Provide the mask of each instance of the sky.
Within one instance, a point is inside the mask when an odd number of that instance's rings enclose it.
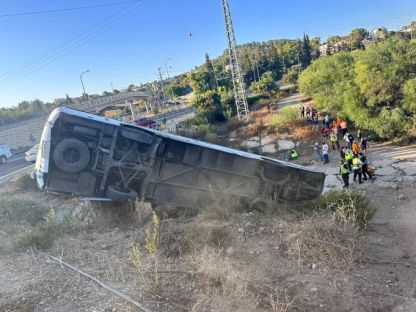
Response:
[[[171,76],[186,71],[204,62],[205,52],[214,58],[220,55],[227,46],[221,0],[71,0],[22,0],[16,1],[0,0],[0,107],[16,106],[20,101],[38,99],[48,101],[68,95],[72,97],[80,96],[82,92],[80,73],[89,70],[83,77],[87,94],[100,93],[106,90],[126,88],[129,84],[138,84],[156,80],[159,66],[166,77],[165,64]],[[362,27],[368,30],[384,26],[392,31],[416,18],[416,0],[351,0],[347,1],[311,0],[229,0],[236,36],[238,43],[286,38],[292,39],[301,38],[306,32],[311,38],[317,36],[323,41],[332,35],[347,35],[353,28]],[[5,16],[10,14],[72,8],[84,6],[97,6],[92,8],[44,14]]]

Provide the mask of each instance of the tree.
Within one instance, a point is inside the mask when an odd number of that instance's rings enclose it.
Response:
[[[208,53],[206,53],[205,58],[205,65],[208,75],[208,82],[211,90],[213,90],[217,88],[218,86],[216,79],[216,77],[213,65],[209,57]]]
[[[135,89],[136,88],[135,85],[131,84],[127,87],[126,91],[129,92],[133,92]]]
[[[307,34],[304,34],[301,46],[300,59],[301,62],[304,67],[308,66],[311,63],[312,59],[312,51],[310,42],[309,38]]]
[[[107,91],[103,91],[102,94],[102,96],[108,96],[112,95],[112,93]]]
[[[350,45],[351,50],[359,49],[363,49],[364,47],[363,40],[368,36],[368,32],[366,29],[360,28],[355,28],[357,29],[353,29],[348,37],[348,38]]]
[[[282,82],[289,84],[297,84],[299,75],[299,71],[296,69],[293,68],[289,69],[287,73],[282,77]]]
[[[118,89],[114,89],[113,92],[114,95],[119,94],[120,94],[120,91]]]
[[[193,91],[198,94],[200,93],[204,93],[211,89],[210,84],[210,78],[208,72],[203,70],[193,71],[189,76],[189,82],[191,85]]]
[[[309,96],[313,97],[319,108],[346,117],[360,127],[374,131],[379,136],[383,138],[389,138],[403,134],[415,128],[415,118],[409,118],[413,113],[416,107],[416,80],[414,76],[416,72],[416,42],[398,37],[392,37],[384,41],[370,46],[365,50],[339,53],[329,57],[320,59],[316,61],[302,73],[299,80],[300,84],[300,90]]]
[[[196,110],[197,117],[207,122],[224,121],[225,117],[222,108],[220,95],[217,92],[212,90],[209,90],[203,93],[197,94],[193,104]]]
[[[312,52],[312,59],[315,59],[319,58],[320,54],[320,39],[319,37],[315,37],[310,40],[310,44]]]
[[[277,90],[277,87],[274,78],[273,74],[270,70],[262,75],[259,81],[252,84],[251,86],[252,90],[260,94],[265,95],[272,95],[270,94]]]

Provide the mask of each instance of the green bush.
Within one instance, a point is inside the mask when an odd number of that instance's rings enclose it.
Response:
[[[357,225],[361,228],[366,228],[369,222],[375,213],[375,209],[371,206],[366,198],[363,194],[357,193],[350,191],[337,190],[326,193],[316,200],[315,209],[320,212],[326,213],[329,211],[334,212],[337,218],[344,223],[351,223]]]
[[[284,107],[276,114],[271,117],[270,122],[270,126],[275,130],[280,133],[289,130],[291,126],[293,121],[299,119],[299,109],[295,107]]]

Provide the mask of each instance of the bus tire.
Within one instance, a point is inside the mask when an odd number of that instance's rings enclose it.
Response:
[[[114,201],[121,202],[126,202],[135,200],[138,196],[137,192],[131,189],[120,189],[113,185],[109,185],[106,190],[106,196]]]
[[[250,210],[263,211],[267,208],[268,204],[266,200],[262,198],[254,198],[249,204],[249,208]]]
[[[90,158],[90,152],[86,144],[79,140],[75,139],[65,139],[57,144],[54,149],[53,154],[53,160],[55,165],[62,171],[66,173],[75,173],[79,172],[85,168],[89,164]]]

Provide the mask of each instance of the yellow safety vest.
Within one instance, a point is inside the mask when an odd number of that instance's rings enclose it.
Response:
[[[354,158],[352,162],[353,166],[359,167],[360,163],[359,165],[359,159],[358,158]]]

